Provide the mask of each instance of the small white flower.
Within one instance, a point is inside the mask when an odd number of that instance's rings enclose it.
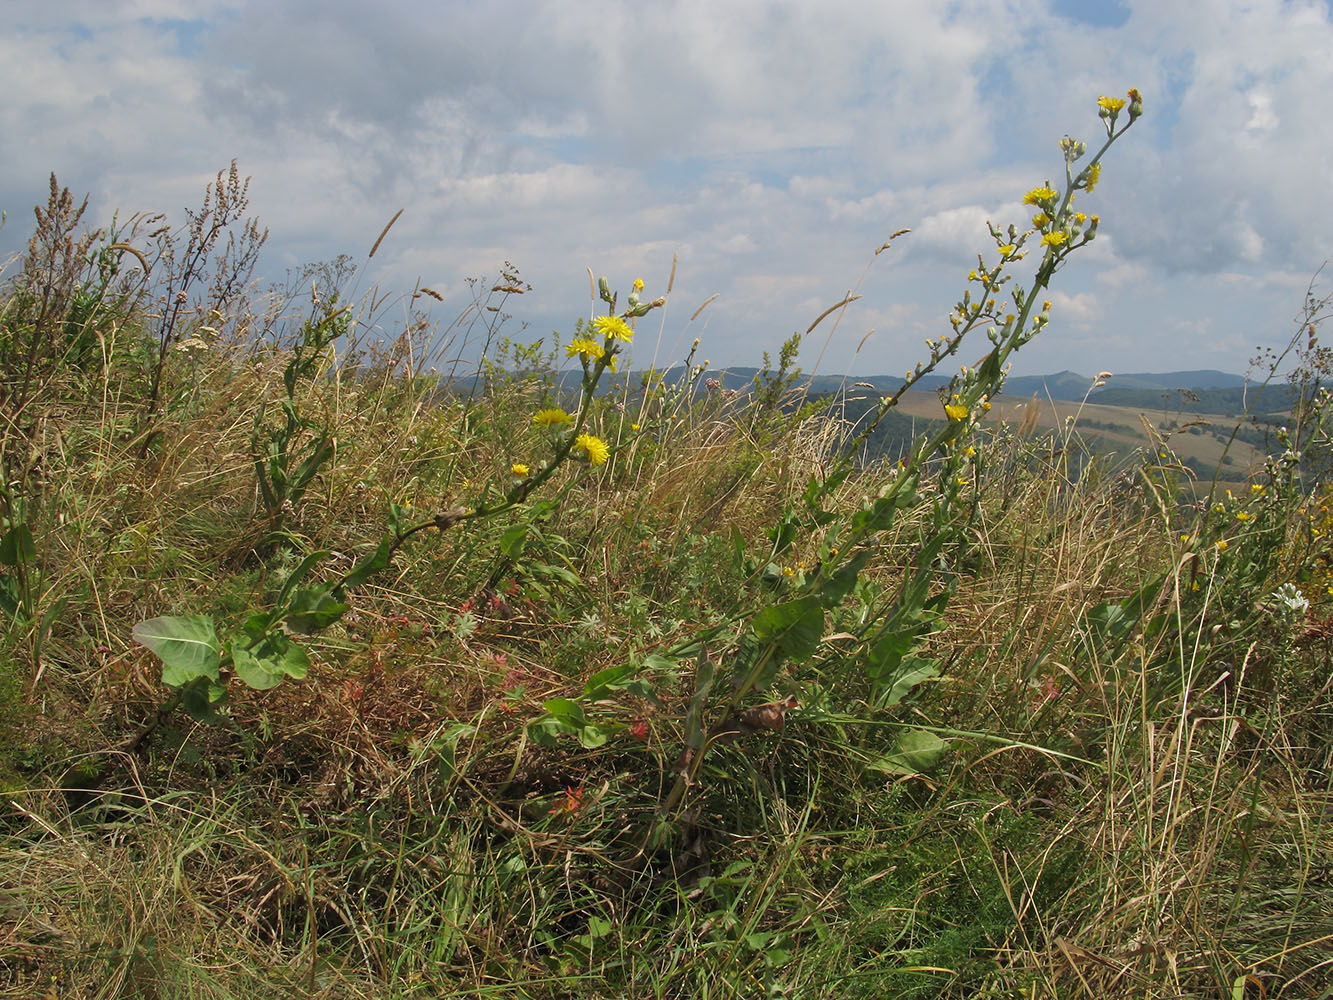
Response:
[[[1274,602],[1279,610],[1293,616],[1303,616],[1310,606],[1309,601],[1294,584],[1286,583],[1270,594],[1270,600]]]

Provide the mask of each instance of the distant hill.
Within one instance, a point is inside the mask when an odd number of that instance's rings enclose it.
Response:
[[[1128,390],[1153,393],[1152,405],[1160,407],[1161,393],[1184,389],[1192,391],[1224,389],[1235,390],[1237,399],[1246,382],[1245,377],[1214,370],[1196,370],[1164,373],[1134,373],[1114,375],[1102,389],[1091,389],[1096,377],[1068,371],[1045,375],[1011,377],[1006,381],[1004,395],[1028,397],[1035,395],[1060,401],[1080,401],[1089,393],[1100,402],[1111,402],[1102,397],[1113,391]],[[903,377],[886,375],[854,376],[817,375],[812,378],[803,377],[798,384],[809,382],[811,392],[817,394],[834,393],[845,384],[866,383],[882,394],[895,391],[903,385]],[[751,367],[734,367],[715,374],[726,388],[742,388],[751,384],[759,369]],[[923,379],[916,388],[932,390],[948,383],[949,376],[933,375]]]
[[[1102,388],[1091,388],[1097,378],[1067,370],[1053,374],[1009,377],[1002,395],[1013,398],[1036,398],[1061,402],[1093,401],[1107,405],[1126,406],[1150,411],[1166,409],[1208,413],[1238,413],[1245,409],[1247,390],[1252,404],[1254,388],[1244,377],[1215,370],[1193,370],[1162,373],[1130,373],[1113,375]],[[835,395],[857,384],[883,396],[897,391],[905,380],[899,375],[804,375],[795,383],[815,396]],[[706,379],[713,379],[724,389],[742,391],[751,389],[760,370],[754,367],[739,366],[707,372]],[[1268,390],[1260,412],[1280,412],[1291,405],[1284,385],[1275,385]],[[934,391],[949,382],[949,376],[932,375],[922,379],[915,388]],[[564,372],[556,381],[566,390],[576,390],[582,374],[575,370]],[[678,366],[658,372],[672,385],[685,375],[685,368]],[[617,384],[635,386],[642,372],[631,372],[610,380]]]

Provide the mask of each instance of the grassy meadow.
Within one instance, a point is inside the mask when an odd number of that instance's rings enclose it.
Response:
[[[1081,212],[1107,149],[1142,111],[1134,91],[1099,103],[1107,141],[1096,153],[1065,139],[1066,183],[1032,189],[1033,225],[994,233],[943,336],[927,345],[915,375],[959,373],[940,395],[903,388],[851,425],[836,404],[803,401],[794,337],[744,392],[710,387],[701,344],[668,374],[632,366],[633,346],[682,325],[670,288],[594,286],[590,310],[556,345],[511,339],[527,288],[514,268],[476,283],[461,313],[439,322],[436,292],[363,290],[346,259],[310,267],[263,295],[250,282],[267,233],[246,215],[245,183],[226,171],[182,225],[145,215],[98,229],[54,178],[28,251],[5,270],[0,315],[0,996],[66,998],[811,997],[815,998],[1333,997],[1333,586],[1322,462],[1332,455],[1325,395],[1308,391],[1273,455],[1237,442],[1225,483],[1199,481],[1184,461],[1190,435],[1129,438],[1113,457],[1079,419],[1125,422],[1089,407],[1050,419],[1018,415],[1001,392],[1007,359],[1047,325],[1041,290],[1099,224]],[[1289,352],[1273,362],[1311,385],[1330,365],[1316,338],[1331,301],[1312,296]],[[863,460],[866,431],[909,410],[924,424],[900,459]]]

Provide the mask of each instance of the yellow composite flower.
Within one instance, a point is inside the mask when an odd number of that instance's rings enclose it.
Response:
[[[634,292],[641,292],[644,288],[644,282],[642,278],[636,278],[632,285]]]
[[[581,355],[595,361],[604,357],[605,351],[602,345],[593,340],[584,338],[574,338],[566,349],[566,357],[572,357]]]
[[[959,421],[964,420],[969,416],[969,410],[967,406],[960,403],[945,404],[946,414],[950,420],[955,420]]]
[[[1118,113],[1126,105],[1126,100],[1122,98],[1115,98],[1103,95],[1098,98],[1097,103],[1100,109],[1110,114]]]
[[[573,417],[560,408],[550,408],[540,410],[532,417],[535,425],[548,427],[573,423]]]
[[[529,474],[529,468],[526,464],[520,463],[513,463],[511,466],[511,473],[517,477],[527,477]]]
[[[575,448],[582,450],[591,465],[601,465],[607,463],[609,456],[609,448],[605,442],[595,436],[588,434],[579,434],[575,440]]]
[[[1091,194],[1099,180],[1101,167],[1100,163],[1094,163],[1087,168],[1085,172],[1085,190]],[[1098,218],[1094,216],[1094,222]]]
[[[622,319],[617,316],[609,315],[596,317],[592,323],[593,329],[602,336],[611,338],[626,343],[633,342],[634,330]]]
[[[1056,191],[1048,186],[1044,186],[1030,190],[1023,198],[1023,204],[1042,206],[1054,202],[1058,196]]]
[[[1055,231],[1045,235],[1042,240],[1043,245],[1059,246],[1068,241],[1068,234],[1063,231]]]

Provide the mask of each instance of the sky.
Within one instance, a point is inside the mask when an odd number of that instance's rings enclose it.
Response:
[[[647,299],[662,294],[677,260],[668,306],[640,322],[632,365],[678,361],[696,336],[713,367],[755,364],[853,290],[862,298],[805,337],[799,364],[822,373],[905,373],[942,332],[980,251],[995,252],[986,222],[1027,224],[1023,192],[1064,174],[1057,142],[1065,134],[1099,145],[1096,97],[1140,89],[1146,113],[1106,156],[1100,185],[1075,206],[1101,217],[1100,234],[1051,281],[1052,323],[1016,357],[1016,373],[1218,369],[1243,375],[1260,346],[1286,344],[1310,283],[1333,250],[1333,130],[1327,123],[1333,85],[1333,11],[1328,0],[959,0],[955,2],[710,0],[501,2],[497,0],[5,0],[0,38],[0,209],[0,261],[24,248],[50,175],[89,199],[88,221],[158,210],[177,223],[233,158],[250,181],[250,210],[271,232],[256,274],[264,285],[303,265],[347,253],[360,268],[357,288],[408,294],[419,281],[444,296],[431,313],[444,329],[470,301],[469,277],[489,282],[510,261],[533,290],[509,300],[510,334],[520,341],[569,334],[590,309],[588,269],[623,291],[642,277]],[[366,253],[397,210],[405,210],[371,260]],[[892,232],[911,229],[876,256]],[[984,339],[961,354],[981,356]]]

